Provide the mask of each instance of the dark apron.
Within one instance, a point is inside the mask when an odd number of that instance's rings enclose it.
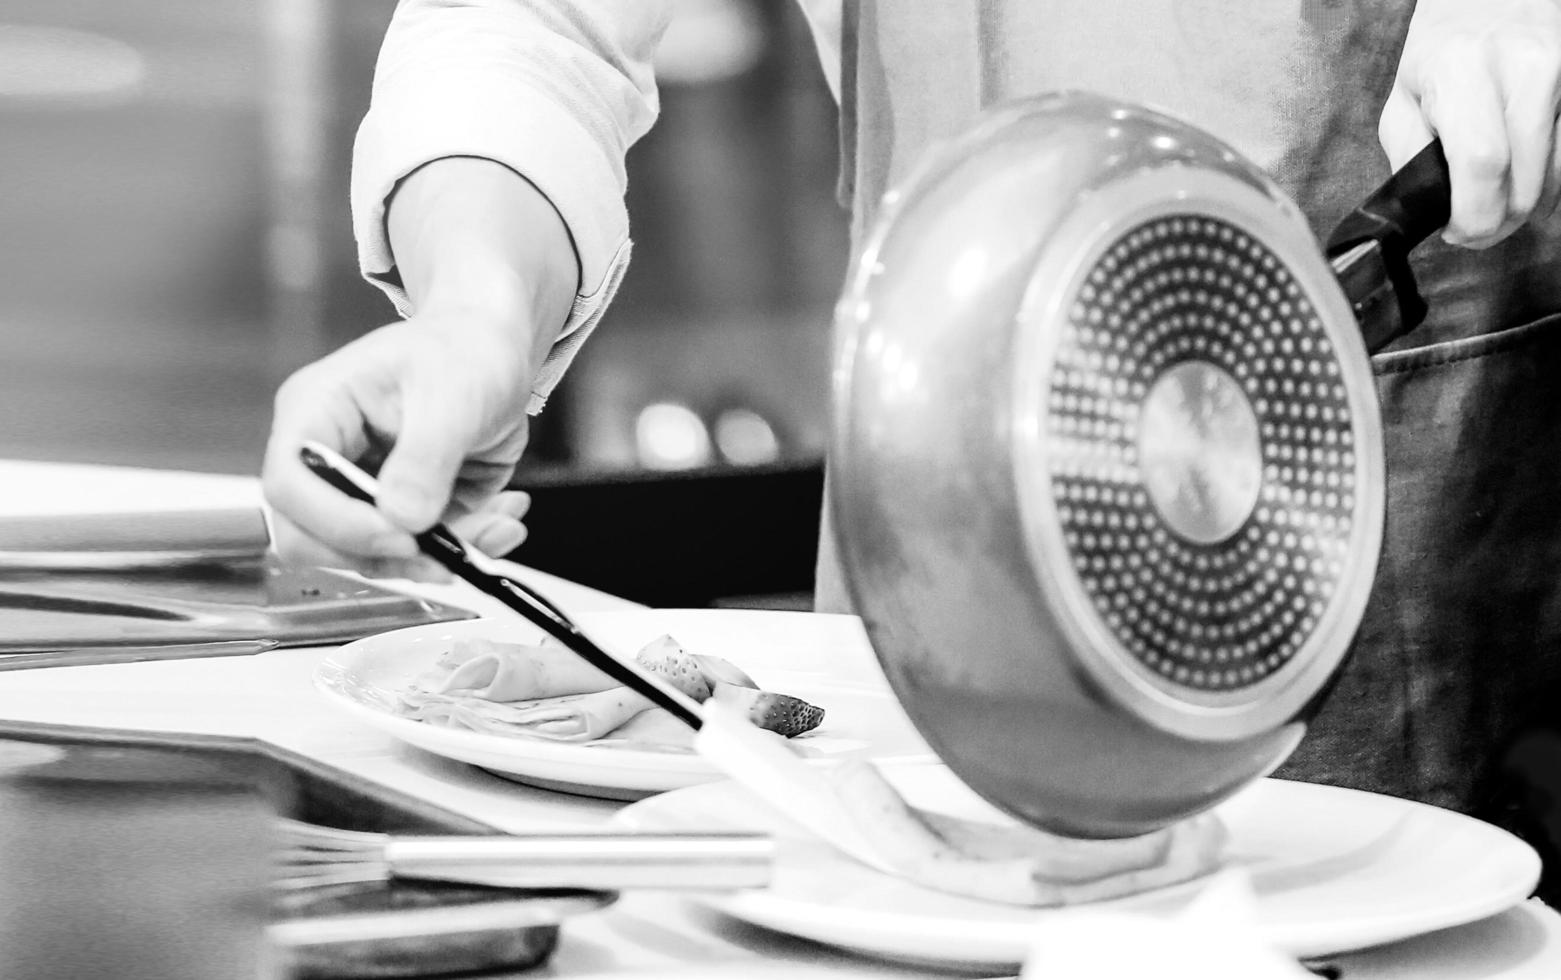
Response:
[[[1387,534],[1378,577],[1354,651],[1309,735],[1277,775],[1377,791],[1492,816],[1517,809],[1514,799],[1535,793],[1535,778],[1510,779],[1520,755],[1543,777],[1561,767],[1561,755],[1533,742],[1561,700],[1561,320],[1544,315],[1561,309],[1561,237],[1553,223],[1479,254],[1431,243],[1417,262],[1434,314],[1402,350],[1375,359],[1383,408],[1389,485]],[[959,131],[981,107],[1028,92],[1077,86],[1019,71],[1026,48],[1070,28],[1060,18],[1075,13],[1102,34],[1071,41],[1108,63],[1139,6],[1173,18],[1210,14],[1164,44],[1196,39],[1194,56],[1156,53],[1163,71],[1184,74],[1163,84],[1189,101],[1178,113],[1246,151],[1241,135],[1200,110],[1230,95],[1276,99],[1274,120],[1247,113],[1254,159],[1271,171],[1322,232],[1387,174],[1374,131],[1413,4],[1396,0],[1301,0],[1291,5],[1061,0],[911,5],[872,0],[846,0],[842,93],[843,189],[852,203],[856,233],[867,227],[879,197],[932,141]],[[1162,82],[1142,74],[1143,55],[1129,51],[1117,77],[1109,64],[1091,67],[1090,87],[1139,102]],[[817,607],[835,612],[847,606],[828,530],[821,546]],[[1266,62],[1244,66],[1261,82],[1242,92],[1242,57]],[[1210,68],[1201,61],[1224,49],[1235,64]],[[1203,102],[1195,88],[1206,80],[1211,94]]]
[[[1514,328],[1410,349],[1374,358],[1383,409],[1388,479],[1387,534],[1373,593],[1349,663],[1312,730],[1279,774],[1396,794],[1459,809],[1478,808],[1492,800],[1502,754],[1523,725],[1557,711],[1561,669],[1561,444],[1561,316]]]

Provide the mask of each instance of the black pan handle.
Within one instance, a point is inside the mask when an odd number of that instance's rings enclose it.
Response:
[[[1427,310],[1408,260],[1411,250],[1447,225],[1451,212],[1451,187],[1449,171],[1441,141],[1434,139],[1339,223],[1327,242],[1326,252],[1359,319],[1368,350],[1374,352],[1415,327],[1424,319]]]

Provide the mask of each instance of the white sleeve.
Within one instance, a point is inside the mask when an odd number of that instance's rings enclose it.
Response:
[[[361,272],[387,293],[402,316],[413,312],[395,267],[385,224],[386,202],[399,181],[425,163],[454,155],[492,159],[520,173],[550,199],[568,227],[580,262],[580,286],[570,317],[537,377],[530,410],[537,411],[612,298],[628,261],[630,246],[625,201],[625,151],[653,124],[659,105],[650,61],[670,13],[666,3],[637,0],[400,0],[380,52],[370,109],[358,130],[350,189]]]

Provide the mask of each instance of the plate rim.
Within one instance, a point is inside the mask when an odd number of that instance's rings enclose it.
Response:
[[[975,921],[922,914],[852,909],[846,917],[837,906],[785,896],[767,888],[720,894],[691,894],[689,900],[723,915],[778,932],[900,962],[953,968],[1012,969],[1020,966],[1031,943],[1019,921]],[[1271,791],[1329,796],[1366,798],[1444,823],[1457,824],[1502,848],[1486,852],[1514,864],[1506,887],[1479,893],[1476,899],[1442,903],[1434,913],[1387,909],[1364,920],[1349,917],[1324,924],[1304,922],[1260,923],[1265,941],[1280,951],[1302,958],[1342,955],[1484,920],[1519,905],[1530,896],[1541,872],[1540,857],[1531,845],[1501,827],[1446,808],[1357,789],[1288,779],[1263,778],[1240,793]],[[672,791],[626,806],[612,820],[633,827],[641,812],[666,805],[679,795],[732,791],[738,784],[725,781]],[[938,770],[957,780],[943,763],[885,773],[913,779],[916,771]],[[1169,893],[1197,887],[1196,880],[1142,894]],[[1025,915],[1065,914],[1083,905],[1062,909],[1029,909]],[[1130,896],[1090,905],[1106,907],[1141,897]]]
[[[427,725],[368,705],[341,690],[338,677],[352,668],[352,659],[369,656],[375,647],[402,638],[448,634],[539,633],[540,629],[522,620],[497,615],[458,621],[421,624],[367,636],[331,650],[310,674],[313,687],[332,704],[399,741],[447,759],[489,770],[524,783],[529,778],[566,782],[582,794],[598,791],[668,792],[725,778],[718,769],[698,754],[595,747],[541,739],[527,740],[524,760],[515,760],[500,749],[518,742],[509,737]],[[834,629],[860,623],[858,616],[785,610],[681,609],[644,608],[584,612],[575,618],[589,632],[592,623],[695,615],[715,619],[759,618],[832,623]],[[896,766],[934,761],[929,749],[925,752],[903,751],[872,757],[876,763]],[[535,773],[537,766],[578,768],[577,777],[562,781]],[[841,681],[842,690],[861,686],[853,681]],[[516,761],[537,763],[523,768],[511,767]],[[886,685],[880,692],[893,699]]]

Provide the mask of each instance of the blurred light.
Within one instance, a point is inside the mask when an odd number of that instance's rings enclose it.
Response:
[[[719,414],[714,424],[715,442],[721,454],[728,462],[738,465],[758,465],[774,462],[780,458],[779,441],[771,424],[759,413],[747,408],[729,408]]]
[[[127,43],[101,35],[72,29],[0,23],[0,98],[68,104],[82,102],[91,104],[130,97],[140,88],[146,76],[146,62],[141,53]]]
[[[636,451],[640,464],[650,469],[661,470],[685,469],[709,464],[713,450],[710,437],[702,418],[686,406],[669,402],[660,402],[648,405],[640,411],[635,424]]]
[[[698,84],[720,81],[750,71],[762,57],[765,39],[763,26],[754,6],[747,0],[677,0],[672,5],[673,15],[655,54],[655,68],[658,81],[665,84]]]

